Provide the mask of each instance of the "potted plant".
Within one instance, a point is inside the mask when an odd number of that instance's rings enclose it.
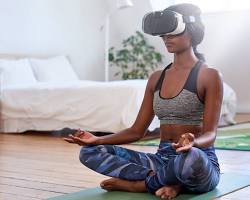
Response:
[[[123,80],[130,79],[147,79],[150,72],[156,69],[162,62],[163,55],[156,51],[154,47],[148,44],[146,39],[143,34],[138,31],[136,31],[135,35],[130,36],[122,42],[122,49],[117,49],[114,47],[109,48],[109,57],[110,67],[114,66],[118,68],[118,72],[114,75],[116,76],[121,75]]]

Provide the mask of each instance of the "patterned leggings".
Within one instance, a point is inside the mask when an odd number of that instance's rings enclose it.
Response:
[[[218,161],[213,147],[201,149],[193,147],[188,153],[176,153],[175,149],[172,148],[170,143],[165,142],[161,142],[158,149],[157,153],[153,154],[139,152],[113,145],[96,145],[98,146],[91,145],[82,147],[80,153],[80,160],[82,164],[95,171],[104,175],[132,181],[143,180],[145,181],[147,191],[152,193],[164,186],[168,185],[181,184],[184,189],[196,193],[201,193],[213,190],[218,184],[220,176],[220,171]],[[154,175],[149,176],[149,172],[153,171]]]

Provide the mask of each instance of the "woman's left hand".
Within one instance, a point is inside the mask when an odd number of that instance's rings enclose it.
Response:
[[[186,152],[190,150],[194,145],[194,142],[195,138],[193,134],[191,133],[184,133],[186,134],[182,134],[178,142],[176,143],[172,143],[172,147],[176,149],[176,152]]]

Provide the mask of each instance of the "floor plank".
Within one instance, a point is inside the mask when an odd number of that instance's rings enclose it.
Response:
[[[220,198],[222,200],[240,200],[238,199],[245,200],[249,200],[250,198],[250,186],[246,187],[238,191],[231,193]]]
[[[40,198],[35,198],[28,196],[23,196],[18,194],[14,194],[4,193],[0,192],[0,199],[3,200],[40,200]]]
[[[65,184],[61,183],[62,184],[57,184],[49,182],[34,181],[33,179],[29,180],[23,178],[23,179],[18,178],[14,177],[3,177],[2,175],[1,180],[1,184],[4,185],[20,187],[24,187],[29,188],[40,190],[42,188],[44,189],[42,190],[51,191],[57,193],[68,193],[78,191],[84,188],[81,187],[78,187]]]

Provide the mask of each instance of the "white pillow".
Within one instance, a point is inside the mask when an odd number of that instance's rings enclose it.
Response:
[[[35,75],[38,81],[47,82],[56,81],[54,82],[61,81],[72,81],[79,80],[71,65],[65,56],[58,56],[54,57],[45,59],[39,59],[31,58],[30,61],[32,67]]]
[[[28,60],[28,59],[9,60],[1,59],[0,60],[0,80],[2,85],[4,86],[21,85],[25,84],[26,85],[37,83],[30,64]]]

